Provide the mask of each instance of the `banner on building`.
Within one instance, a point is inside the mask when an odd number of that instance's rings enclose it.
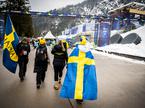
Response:
[[[0,44],[1,46],[4,35],[4,16],[1,16],[0,14]]]
[[[87,31],[86,30],[86,24],[84,24],[83,27],[83,32]]]
[[[119,30],[120,28],[120,19],[119,18],[115,18],[112,23],[112,30]]]
[[[99,31],[99,23],[96,23],[95,26],[94,38],[94,42],[96,46],[98,43],[98,37],[99,33],[98,35]]]
[[[71,34],[77,34],[78,27],[73,27],[71,30]]]
[[[98,46],[102,47],[103,46],[109,45],[110,36],[110,32],[111,28],[110,30],[111,26],[110,22],[101,22],[100,24],[99,37]]]

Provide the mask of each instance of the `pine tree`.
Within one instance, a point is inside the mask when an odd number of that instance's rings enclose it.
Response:
[[[0,1],[0,13],[4,10],[5,6],[5,1]]]
[[[31,15],[24,14],[24,13],[29,12],[30,7],[30,3],[29,0],[6,0],[6,4],[4,8],[3,7],[3,11],[5,11],[10,14],[11,18],[15,28],[18,35],[23,37],[24,36],[28,37],[32,37],[33,35],[32,20]],[[20,13],[15,13],[15,11],[22,12]]]

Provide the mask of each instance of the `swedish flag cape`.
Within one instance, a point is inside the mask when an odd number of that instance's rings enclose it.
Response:
[[[76,47],[72,52],[69,57],[68,59],[67,70],[63,85],[60,92],[60,96],[63,98],[79,99],[88,100],[93,100],[97,99],[97,86],[96,71],[94,58],[91,52],[91,51],[84,52],[79,49],[79,47]]]

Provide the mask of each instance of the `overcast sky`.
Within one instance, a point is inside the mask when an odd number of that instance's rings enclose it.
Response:
[[[83,1],[86,1],[84,0],[30,0],[31,10],[34,11],[43,11],[41,12],[49,11],[49,10],[61,8],[67,6],[65,5],[77,4]]]

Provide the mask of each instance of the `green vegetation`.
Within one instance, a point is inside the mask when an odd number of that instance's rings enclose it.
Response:
[[[1,4],[2,5],[0,9],[0,12],[5,12],[4,16],[5,15],[6,17],[8,13],[9,14],[12,20],[14,26],[18,35],[24,37],[22,36],[31,37],[33,36],[32,19],[30,15],[22,14],[13,13],[13,11],[15,11],[28,12],[30,8],[30,5],[29,0],[4,0],[6,1]]]

